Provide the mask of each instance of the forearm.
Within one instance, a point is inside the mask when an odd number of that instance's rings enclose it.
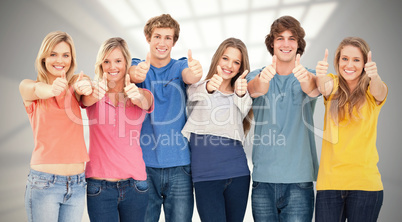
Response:
[[[82,104],[87,107],[91,106],[100,100],[97,98],[92,94],[91,95],[83,96],[81,98]]]
[[[330,76],[326,75],[318,75],[316,78],[316,83],[318,90],[322,95],[326,97],[329,96],[333,89],[333,80]]]
[[[132,103],[140,108],[144,110],[148,110],[152,107],[153,101],[153,97],[151,93],[147,90],[145,90],[140,88],[137,90],[139,90],[141,97],[139,98],[131,99]]]
[[[256,98],[260,96],[264,95],[268,92],[269,88],[269,82],[267,83],[262,81],[259,77],[260,76],[256,76],[255,78],[248,83],[247,88],[249,93],[252,98]]]
[[[52,85],[51,85],[44,83],[40,82],[36,82],[34,86],[34,94],[40,99],[47,99],[55,96],[53,92],[52,91]]]
[[[316,76],[313,74],[309,72],[308,75],[309,75],[307,81],[305,82],[300,82],[302,91],[306,93],[309,97],[316,97],[321,94],[320,93],[317,88],[316,80]]]
[[[372,79],[370,82],[370,92],[377,101],[381,102],[386,98],[387,92],[388,91],[387,87],[379,77],[375,79]]]
[[[190,68],[187,68],[182,71],[182,78],[185,83],[189,85],[199,82],[201,79],[202,75],[194,75],[194,74],[191,70]]]

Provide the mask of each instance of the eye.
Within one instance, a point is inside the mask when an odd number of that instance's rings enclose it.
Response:
[[[236,61],[235,63],[236,65],[240,65],[240,62]]]
[[[102,63],[107,64],[110,62],[106,60]]]
[[[66,57],[64,58],[69,58],[71,56],[67,54],[62,56]]]
[[[226,57],[222,57],[223,60],[227,61],[229,59]]]
[[[55,53],[51,53],[50,56],[53,57],[57,55]]]
[[[357,62],[360,62],[360,59],[356,59],[353,61]]]
[[[348,59],[346,58],[342,58],[343,61],[348,61]]]

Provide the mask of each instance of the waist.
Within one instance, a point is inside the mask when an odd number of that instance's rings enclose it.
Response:
[[[79,174],[84,173],[85,169],[85,164],[83,163],[75,163],[73,164],[43,164],[31,165],[31,169],[41,172],[50,174],[54,174],[58,175],[67,176],[75,175]]]
[[[50,181],[55,182],[77,182],[75,183],[85,182],[85,174],[84,172],[76,174],[68,175],[64,175],[56,174],[45,172],[40,171],[30,168],[29,178],[39,178]]]

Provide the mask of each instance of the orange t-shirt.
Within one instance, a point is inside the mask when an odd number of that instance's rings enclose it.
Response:
[[[80,163],[89,161],[89,157],[87,151],[84,139],[82,119],[79,104],[71,86],[68,91],[66,90],[58,96],[41,101],[37,100],[28,106],[25,107],[32,127],[34,138],[35,147],[32,154],[31,161],[31,165],[42,164],[61,164]]]

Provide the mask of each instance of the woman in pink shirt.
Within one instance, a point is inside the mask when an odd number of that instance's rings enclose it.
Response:
[[[127,74],[131,59],[127,44],[122,38],[110,38],[103,43],[98,53],[95,68],[96,78],[101,81],[95,82],[92,94],[83,98],[83,104],[86,108],[90,127],[90,140],[89,153],[91,160],[87,165],[86,171],[87,183],[87,201],[88,213],[91,221],[123,222],[128,221],[144,221],[145,212],[148,201],[148,186],[146,181],[147,177],[139,139],[142,123],[146,114],[153,111],[153,96],[149,90],[139,88],[134,84],[130,82],[130,78]]]
[[[76,56],[74,44],[71,36],[64,32],[50,32],[44,39],[38,53],[35,64],[38,73],[36,81],[27,79],[22,81],[19,88],[33,131],[35,146],[32,154],[30,166],[31,170],[28,177],[25,195],[25,205],[29,221],[81,221],[85,202],[85,177],[84,173],[85,163],[89,160],[84,139],[81,111],[79,105],[80,95],[93,93],[90,82],[82,74],[73,76],[76,65]]]

